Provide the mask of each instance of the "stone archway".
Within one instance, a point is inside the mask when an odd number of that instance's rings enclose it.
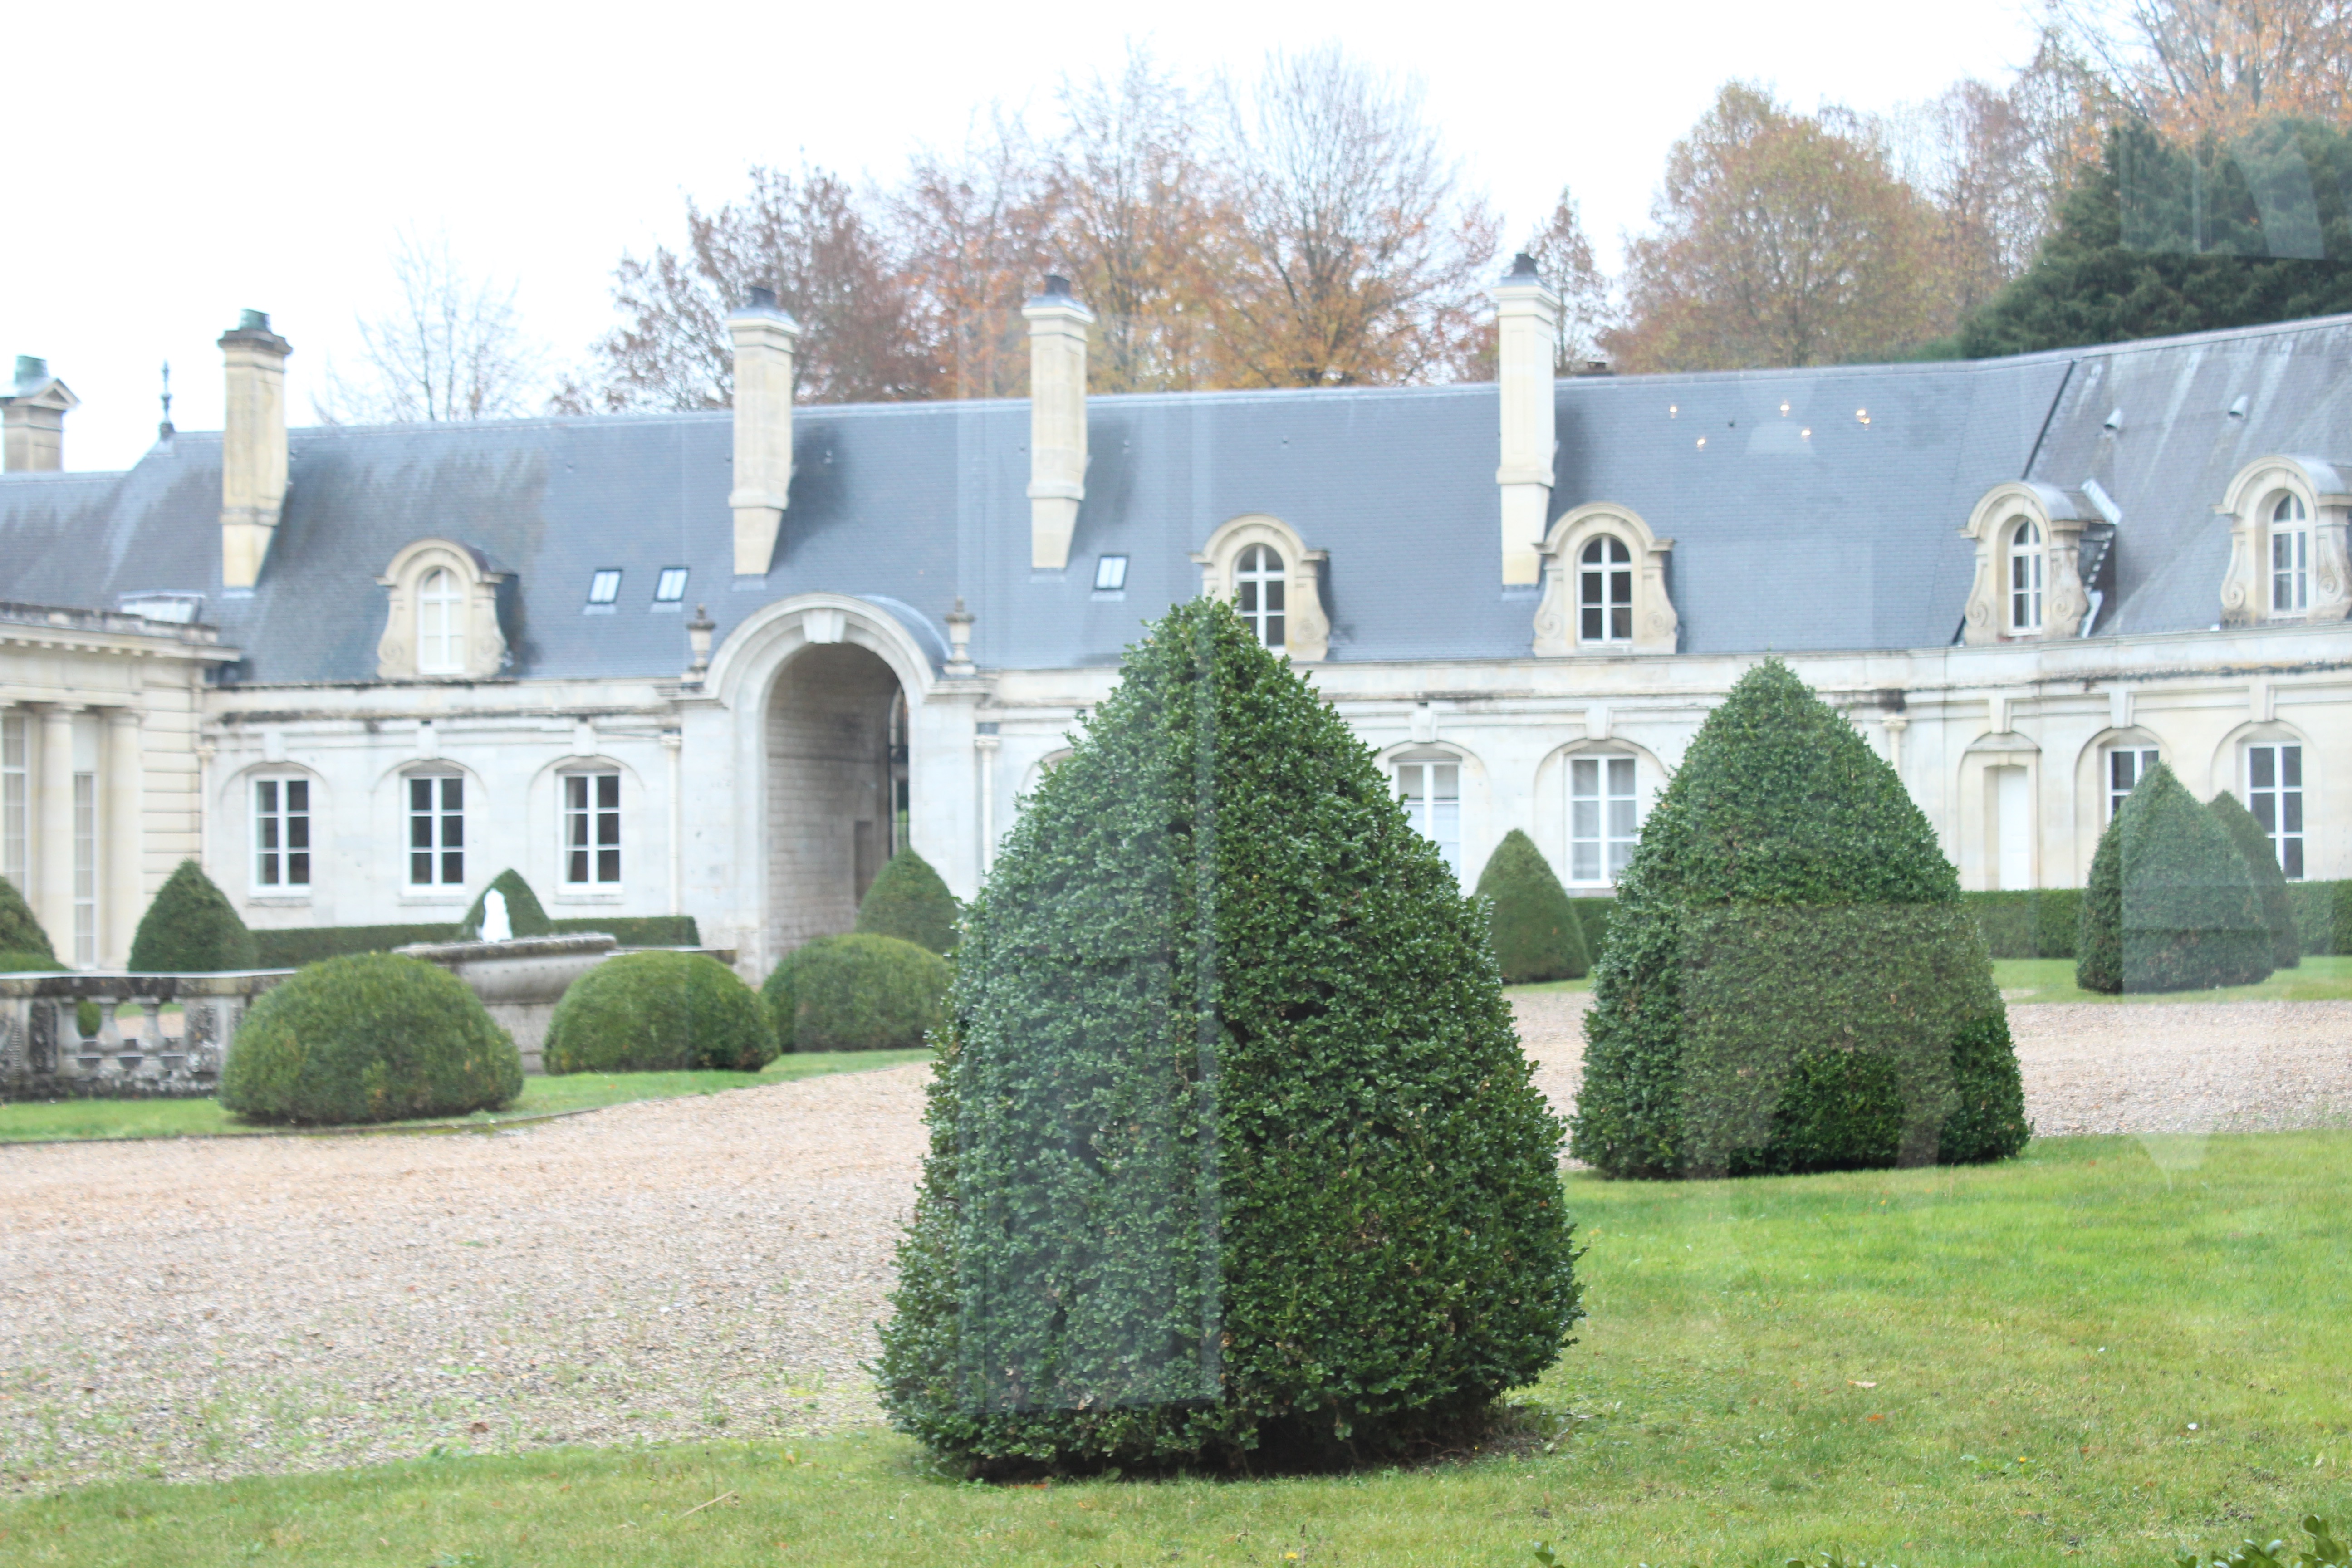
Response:
[[[900,684],[889,665],[869,650],[847,642],[806,646],[787,660],[770,690],[765,722],[769,952],[779,955],[819,937],[852,930],[859,900],[902,838],[906,792],[905,704]]]

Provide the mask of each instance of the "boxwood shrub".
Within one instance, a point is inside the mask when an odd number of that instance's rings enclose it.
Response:
[[[1990,958],[1930,826],[1896,776],[1847,722],[1776,659],[1752,668],[1706,721],[1643,827],[1597,968],[1572,1150],[1610,1176],[1681,1176],[1988,1161],[2015,1154],[2028,1136],[2019,1073]]]
[[[219,1099],[224,1110],[251,1121],[292,1124],[365,1123],[465,1114],[505,1105],[522,1090],[521,1060],[509,1034],[496,1024],[463,981],[436,965],[393,953],[333,958],[304,968],[260,997],[240,1024],[223,1066]]]
[[[785,1050],[810,1051],[915,1048],[944,1022],[951,971],[944,958],[914,942],[885,935],[852,934],[818,939],[786,955],[770,973],[762,991],[780,1046]]]
[[[227,899],[192,858],[183,860],[160,889],[138,925],[128,962],[130,970],[145,973],[212,973],[258,968],[255,939]]]
[[[505,900],[512,937],[520,938],[551,934],[554,926],[531,889],[520,873],[509,868],[497,875],[477,897],[457,926],[461,940],[479,940],[486,916],[488,895],[497,890]]]
[[[2272,940],[2247,864],[2226,831],[2161,763],[2148,770],[2116,813],[2095,849],[2083,906],[2077,956],[2077,984],[2082,989],[2110,994],[2167,992],[2257,983],[2272,972]]]
[[[542,1066],[549,1074],[593,1071],[731,1070],[755,1073],[778,1055],[774,1033],[762,1000],[730,969],[706,954],[654,951],[618,954],[598,964],[572,983],[555,1007],[542,1047]]]
[[[982,1472],[1380,1456],[1462,1429],[1501,1391],[1530,1382],[1557,1356],[1581,1310],[1557,1165],[1560,1132],[1518,1047],[1482,911],[1405,816],[1375,759],[1308,686],[1223,604],[1195,600],[1152,626],[1070,758],[1040,783],[962,925],[952,1026],[931,1089],[929,1149],[877,1370],[890,1418],[939,1452]]]
[[[870,887],[859,907],[856,925],[858,933],[894,937],[918,944],[942,955],[955,947],[958,902],[930,864],[909,846],[894,855]]]
[[[1976,921],[1991,956],[1997,959],[2074,958],[2081,899],[2080,889],[2045,889],[2030,890],[1982,891],[1963,893],[1963,900]]]
[[[2308,955],[2352,954],[2352,880],[2295,882],[2288,885],[2290,903],[2295,917],[2304,952]]]
[[[1516,827],[1507,834],[1490,858],[1477,882],[1476,896],[1487,901],[1490,935],[1505,984],[1517,984],[1581,977],[1591,969],[1580,924],[1561,884],[1528,835]]]
[[[2272,842],[2252,814],[2226,790],[2209,802],[2209,808],[2247,866],[2272,942],[2273,969],[2299,967],[2303,946],[2295,911]]]
[[[1606,945],[1610,921],[1614,912],[1616,900],[1613,897],[1572,898],[1570,902],[1579,921],[1586,950],[1591,961],[1596,963]]]
[[[18,889],[6,877],[0,877],[0,952],[36,955],[47,961],[41,967],[55,967],[55,955],[49,938]]]

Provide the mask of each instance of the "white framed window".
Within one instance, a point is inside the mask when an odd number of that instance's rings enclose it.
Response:
[[[2291,492],[2282,497],[2273,510],[2269,530],[2270,579],[2270,609],[2273,616],[2301,615],[2309,610],[2309,562],[2311,533],[2306,510],[2300,497]]]
[[[410,888],[462,887],[465,881],[465,780],[458,774],[415,774],[406,778],[408,834],[406,882]]]
[[[1395,765],[1397,795],[1413,828],[1436,845],[1444,861],[1459,881],[1462,875],[1460,763],[1451,758],[1399,761]]]
[[[1586,885],[1613,885],[1629,862],[1639,835],[1640,815],[1636,789],[1636,761],[1631,755],[1577,755],[1569,759],[1569,811],[1570,882]]]
[[[28,870],[29,783],[26,720],[22,713],[0,714],[0,872],[21,894],[30,895],[26,883]]]
[[[617,601],[623,574],[620,569],[598,569],[593,573],[586,603],[592,605],[612,605]]]
[[[689,578],[689,569],[685,567],[665,567],[658,574],[654,598],[655,602],[662,604],[678,604],[683,600]]]
[[[1122,592],[1125,586],[1129,558],[1126,554],[1106,554],[1098,556],[1093,591],[1099,592]]]
[[[2045,556],[2041,528],[2032,518],[2019,521],[2011,533],[2009,546],[2010,630],[2019,634],[2037,633],[2042,629]]]
[[[93,967],[98,961],[98,931],[97,910],[99,858],[97,783],[95,773],[78,772],[72,774],[73,858],[73,941],[76,966]]]
[[[2249,744],[2246,752],[2247,805],[2252,815],[2270,838],[2280,867],[2288,880],[2301,880],[2305,875],[2305,820],[2303,768],[2300,743]]]
[[[569,888],[616,887],[622,881],[622,835],[619,773],[609,771],[562,774],[564,881]]]
[[[453,573],[438,567],[427,574],[419,586],[417,604],[416,668],[420,674],[463,673],[464,635],[463,590]]]
[[[1633,639],[1633,560],[1626,544],[1613,534],[1592,538],[1580,552],[1578,577],[1580,640],[1586,643],[1623,643]]]
[[[2112,821],[2131,792],[2160,759],[2158,749],[2149,747],[2117,747],[2107,750],[2105,764],[2105,821]]]
[[[311,881],[310,779],[300,777],[261,778],[254,782],[254,887],[260,893],[308,892]]]
[[[1286,574],[1282,555],[1265,544],[1252,544],[1242,551],[1234,576],[1236,607],[1266,647],[1279,651],[1286,647]]]

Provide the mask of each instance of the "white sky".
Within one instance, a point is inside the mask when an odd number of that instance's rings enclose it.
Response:
[[[143,4],[0,7],[0,69],[12,132],[0,182],[0,355],[41,354],[84,401],[67,424],[67,467],[112,469],[134,463],[154,435],[158,363],[171,360],[180,428],[219,426],[219,334],[252,306],[293,342],[289,413],[304,424],[321,364],[354,351],[353,315],[388,302],[390,242],[403,226],[446,235],[471,270],[518,279],[524,326],[570,364],[610,322],[609,272],[621,252],[677,237],[683,192],[712,203],[739,192],[751,163],[814,163],[889,183],[915,145],[959,143],[975,107],[1000,97],[1046,127],[1061,75],[1114,70],[1138,34],[1179,71],[1251,68],[1266,47],[1341,40],[1372,64],[1421,74],[1432,116],[1506,216],[1514,244],[1569,184],[1608,265],[1624,230],[1642,227],[1665,152],[1730,76],[1763,79],[1802,108],[1829,98],[1871,110],[1927,96],[1964,74],[1997,79],[2031,54],[2033,16],[2024,0],[1890,6],[1885,0],[1654,4],[1306,5],[1294,0],[1190,0],[1161,14],[1127,6],[719,3],[526,7],[501,4]]]

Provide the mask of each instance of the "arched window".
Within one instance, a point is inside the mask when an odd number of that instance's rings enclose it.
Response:
[[[2010,628],[2012,633],[2025,634],[2041,632],[2043,623],[2044,552],[2041,529],[2032,519],[2020,520],[2011,534],[2009,552],[2010,606]]]
[[[1436,844],[1444,859],[1458,879],[1462,876],[1460,761],[1450,754],[1426,753],[1398,761],[1395,767],[1397,791],[1412,827]]]
[[[1580,640],[1586,643],[1626,643],[1632,639],[1633,580],[1632,555],[1625,543],[1612,533],[1593,537],[1580,551],[1579,574]]]
[[[454,574],[438,567],[426,575],[420,585],[417,601],[416,670],[424,674],[463,673],[464,640],[463,595]]]
[[[1240,554],[1234,577],[1236,608],[1269,649],[1281,650],[1286,647],[1286,571],[1282,556],[1269,545],[1252,544]]]
[[[2307,514],[2300,497],[2291,492],[2281,498],[2273,510],[2270,524],[2271,610],[2273,615],[2301,614],[2309,610],[2309,569],[2310,531]]]

